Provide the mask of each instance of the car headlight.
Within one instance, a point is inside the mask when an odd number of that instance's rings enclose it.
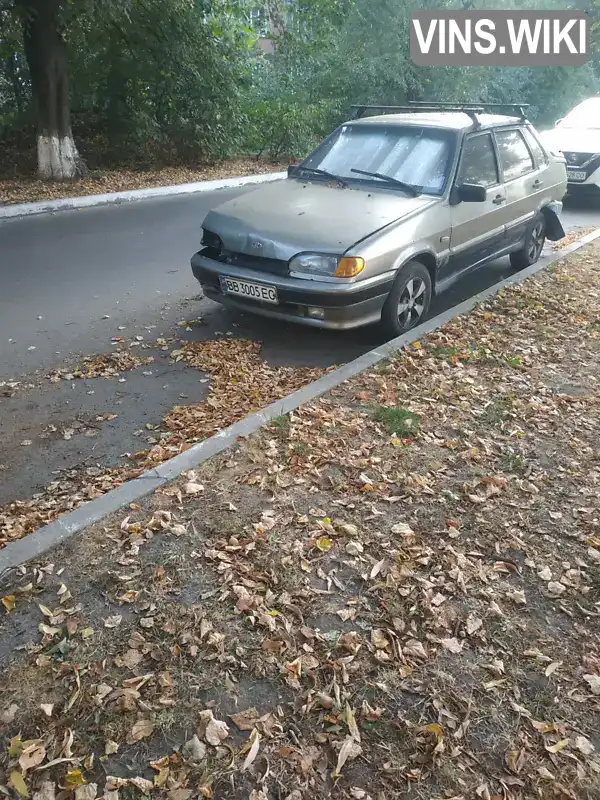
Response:
[[[357,257],[351,257],[314,253],[303,253],[293,257],[289,263],[290,273],[295,273],[301,275],[309,275],[348,278],[358,275],[364,268],[365,264],[364,259]]]

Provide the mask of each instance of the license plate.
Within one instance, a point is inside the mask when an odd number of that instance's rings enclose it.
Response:
[[[586,171],[569,170],[571,169],[567,170],[568,180],[571,181],[582,182],[586,180]]]
[[[277,290],[273,287],[269,286],[223,276],[220,276],[221,289],[224,294],[234,295],[258,301],[274,304],[278,304],[278,295]]]

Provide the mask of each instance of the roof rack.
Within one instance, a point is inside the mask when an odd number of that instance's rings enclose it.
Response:
[[[402,106],[384,105],[352,105],[351,109],[355,109],[354,119],[360,118],[367,111],[373,111],[415,113],[433,111],[458,112],[467,114],[476,126],[480,125],[477,114],[483,114],[486,110],[497,109],[510,110],[517,113],[522,120],[526,119],[525,109],[530,106],[526,104],[474,103],[461,103],[426,101],[409,101],[409,105]]]
[[[452,107],[452,110],[459,106],[463,111],[472,110],[481,113],[487,110],[502,110],[511,111],[517,115],[524,121],[526,118],[526,111],[529,107],[529,104],[523,103],[489,103],[485,102],[473,103],[461,103],[430,101],[409,101],[409,105],[419,108],[428,107],[428,108],[435,107],[441,110],[446,110],[447,107]]]
[[[412,113],[417,113],[431,111],[463,112],[469,115],[475,125],[479,124],[476,113],[483,113],[483,107],[466,107],[462,105],[447,104],[442,107],[439,104],[431,103],[420,105],[395,106],[381,105],[352,105],[351,108],[356,109],[355,119],[361,118],[365,111],[374,111]]]

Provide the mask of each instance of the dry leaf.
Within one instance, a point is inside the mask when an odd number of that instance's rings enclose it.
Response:
[[[254,729],[250,735],[250,740],[251,746],[242,766],[241,771],[244,772],[249,768],[256,758],[259,751],[261,738],[257,729]]]
[[[249,731],[253,729],[260,718],[260,715],[255,708],[250,708],[246,710],[230,716],[230,718],[239,730],[244,731]]]
[[[42,741],[40,740],[36,740],[24,749],[19,758],[19,764],[24,774],[28,770],[40,765],[44,760],[46,756],[46,751]]]
[[[112,616],[104,619],[104,627],[107,628],[112,629],[117,627],[121,624],[122,620],[122,615]]]
[[[127,737],[127,743],[132,744],[152,735],[154,728],[153,722],[149,719],[141,719],[135,723]]]
[[[357,745],[353,737],[351,736],[346,738],[341,747],[338,755],[337,764],[333,776],[334,778],[341,777],[341,771],[347,760],[360,754],[361,750],[360,746]]]
[[[563,739],[552,745],[545,745],[546,751],[550,753],[555,754],[559,752],[569,745],[569,739]]]
[[[595,748],[591,741],[587,737],[580,735],[575,738],[575,747],[583,754],[587,756],[592,754],[595,750]]]
[[[154,788],[153,782],[147,779],[137,776],[136,777],[128,779],[128,783],[134,786],[141,791],[144,795],[150,795]]]
[[[33,800],[55,800],[56,791],[56,787],[54,782],[50,780],[44,780],[40,785],[39,789],[33,794]]]
[[[97,793],[97,784],[93,783],[89,783],[89,784],[76,787],[74,792],[75,796],[75,800],[95,800]]]
[[[182,756],[185,762],[192,765],[199,765],[205,760],[207,751],[206,749],[206,745],[200,741],[196,735],[195,735],[182,746]]]
[[[14,595],[8,595],[1,598],[0,601],[6,610],[7,614],[14,610],[16,602]]]
[[[600,676],[589,674],[583,675],[583,680],[587,682],[591,690],[594,695],[600,695]]]
[[[54,704],[42,704],[41,703],[40,708],[47,717],[51,717],[53,712]]]
[[[229,736],[229,728],[225,722],[215,719],[211,710],[205,710],[200,713],[200,730],[207,743],[216,747]]]
[[[562,661],[557,661],[559,662],[554,662],[549,665],[546,669],[545,672],[545,677],[549,677],[562,665]]]
[[[461,653],[465,642],[461,642],[455,637],[447,638],[440,640],[444,648],[455,654]]]

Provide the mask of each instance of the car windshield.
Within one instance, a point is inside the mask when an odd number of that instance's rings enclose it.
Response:
[[[578,128],[589,128],[600,129],[600,98],[592,98],[581,103],[565,116],[561,123],[561,127]]]
[[[379,125],[349,125],[342,127],[322,143],[304,163],[307,167],[324,170],[339,177],[354,181],[384,184],[393,189],[393,184],[380,178],[358,175],[354,170],[381,174],[410,186],[419,192],[438,195],[443,193],[450,172],[456,139],[455,134],[450,131],[415,126]]]

